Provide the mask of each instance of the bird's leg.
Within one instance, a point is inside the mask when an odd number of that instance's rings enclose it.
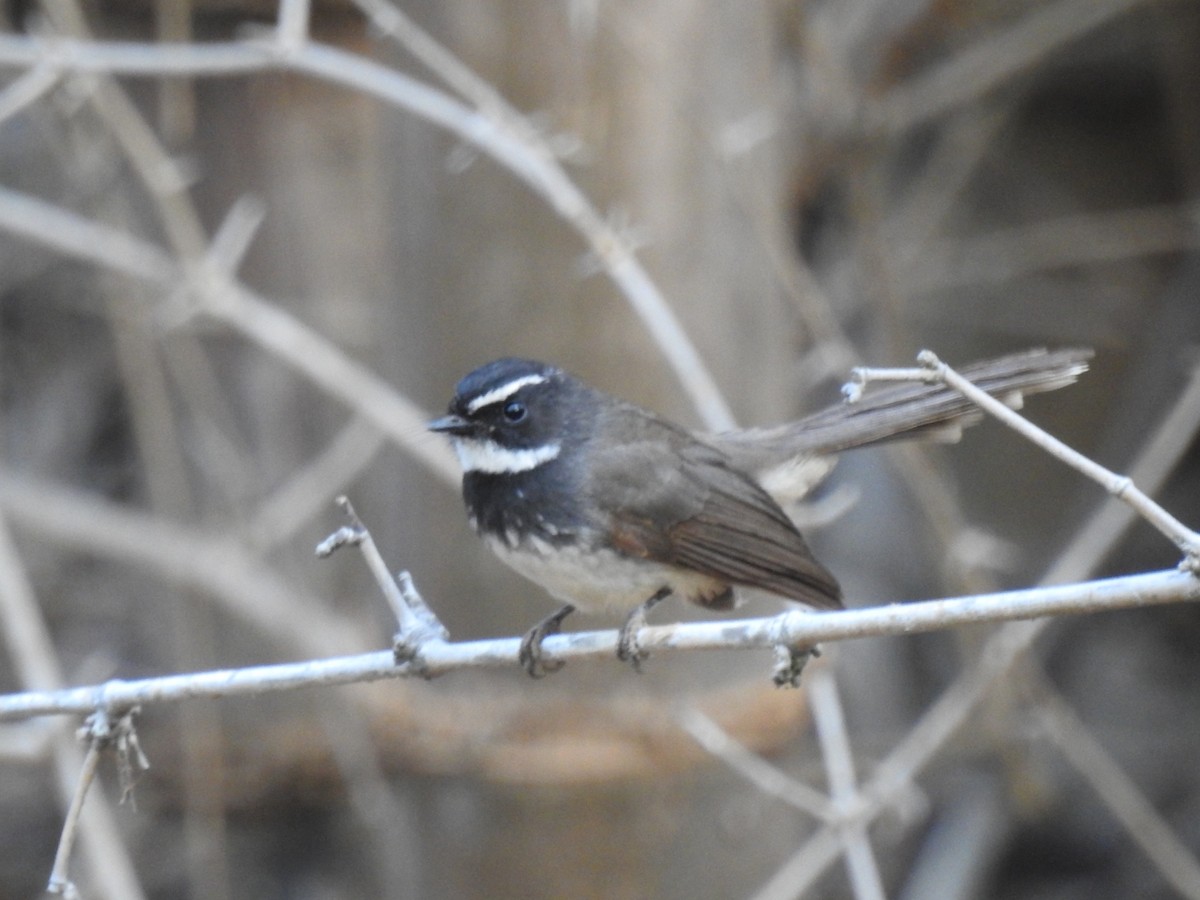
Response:
[[[628,616],[620,629],[617,652],[618,659],[630,662],[636,671],[641,672],[640,664],[649,654],[641,648],[638,639],[638,632],[646,623],[646,613],[672,593],[671,587],[662,587],[653,595],[633,610]]]
[[[540,678],[551,672],[558,671],[565,663],[561,660],[543,661],[542,644],[546,637],[559,632],[564,619],[576,609],[573,605],[567,604],[535,625],[522,638],[519,650],[518,660],[527,673],[534,678]]]

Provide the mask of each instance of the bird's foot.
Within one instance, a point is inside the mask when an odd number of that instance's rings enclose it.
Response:
[[[630,663],[636,672],[641,672],[641,662],[649,656],[648,652],[641,647],[638,636],[639,631],[645,626],[647,612],[671,594],[671,589],[665,587],[659,589],[654,595],[630,612],[619,632],[617,654],[619,660]]]
[[[563,620],[576,609],[573,605],[568,604],[539,622],[524,635],[521,641],[518,656],[519,663],[532,678],[540,678],[565,666],[564,660],[546,660],[543,656],[543,642],[547,637],[560,631]]]

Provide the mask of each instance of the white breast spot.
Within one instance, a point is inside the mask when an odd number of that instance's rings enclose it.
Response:
[[[714,596],[727,589],[724,583],[704,575],[645,560],[627,557],[610,550],[586,551],[570,546],[555,546],[536,538],[528,538],[521,547],[508,542],[509,535],[488,538],[487,542],[499,558],[519,573],[540,585],[556,598],[591,613],[626,613],[645,601],[663,587],[670,587],[677,596],[689,598]]]

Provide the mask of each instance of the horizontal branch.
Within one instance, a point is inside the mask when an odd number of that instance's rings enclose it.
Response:
[[[1075,584],[815,614],[795,610],[765,618],[651,626],[642,630],[638,643],[651,650],[767,649],[782,645],[801,647],[844,639],[921,633],[972,623],[1006,621],[1200,600],[1200,580],[1183,571],[1170,570]],[[465,669],[516,665],[519,638],[509,638],[455,643],[431,640],[421,645],[413,662],[397,663],[391,650],[315,661],[193,673],[52,691],[0,695],[0,721],[52,714],[86,714],[98,709],[118,711],[137,705],[197,698],[215,698],[415,676],[431,677]],[[568,660],[615,657],[617,632],[607,630],[551,636],[543,646],[547,658]]]

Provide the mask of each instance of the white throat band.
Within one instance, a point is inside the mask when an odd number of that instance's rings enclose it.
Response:
[[[479,472],[490,474],[515,474],[532,470],[558,457],[562,447],[556,443],[525,449],[511,449],[503,447],[491,440],[483,439],[457,438],[452,442],[464,473]]]

